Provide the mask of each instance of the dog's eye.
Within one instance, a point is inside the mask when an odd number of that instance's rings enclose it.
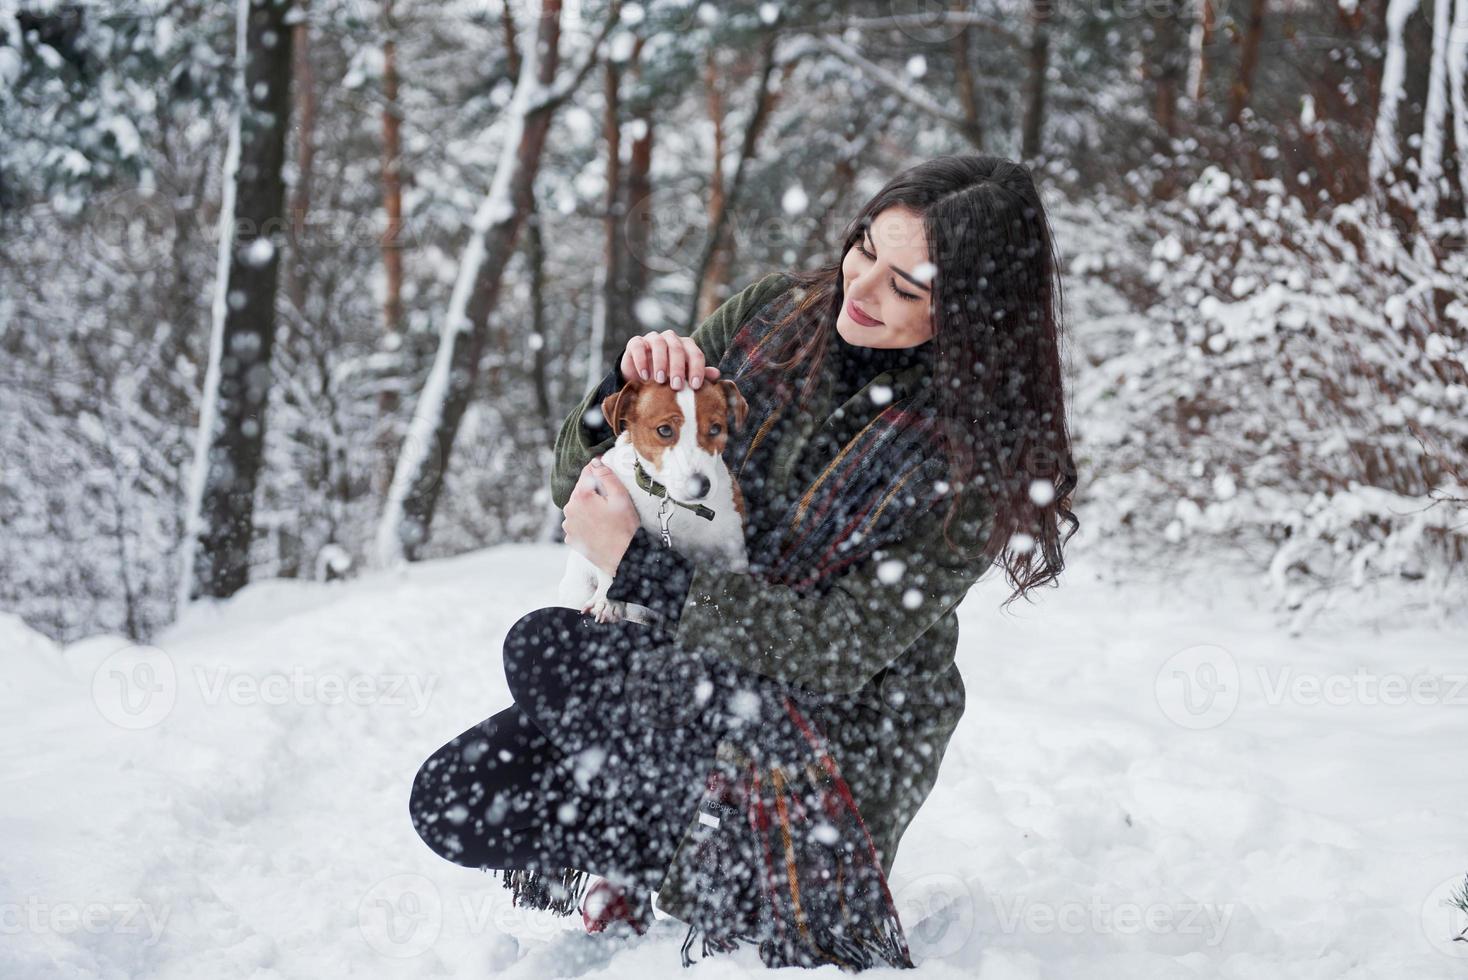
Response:
[[[664,424],[658,427],[656,431],[662,438],[672,438],[675,434],[672,425]]]
[[[718,436],[722,430],[722,426],[716,423],[710,426],[709,433],[710,436]]]

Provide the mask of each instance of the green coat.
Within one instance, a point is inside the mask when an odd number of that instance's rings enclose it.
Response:
[[[712,652],[753,671],[836,697],[815,715],[830,739],[832,752],[870,831],[885,873],[890,874],[900,838],[934,784],[945,749],[964,708],[964,688],[955,660],[958,631],[955,607],[990,564],[986,559],[965,560],[952,553],[943,538],[943,510],[936,508],[917,517],[901,543],[847,569],[829,592],[817,597],[743,573],[698,567],[675,633],[679,646]],[[731,297],[697,328],[693,335],[709,364],[718,365],[736,332],[752,314],[789,287],[788,277],[774,272]],[[581,420],[597,401],[595,389],[567,416],[557,439],[551,490],[557,506],[564,507],[584,464],[613,445],[611,440],[595,443]],[[837,406],[817,404],[810,424],[784,437],[768,471],[789,474],[809,438]],[[889,384],[898,397],[928,369],[920,364],[898,374],[881,374],[845,402],[845,414],[874,415],[870,387]],[[682,885],[670,875],[659,892],[659,907],[682,919]],[[882,581],[876,565],[896,559],[908,570],[896,581]],[[685,866],[688,836],[672,866]],[[751,417],[744,424],[757,427],[765,420]],[[912,589],[921,591],[922,602],[912,602]]]

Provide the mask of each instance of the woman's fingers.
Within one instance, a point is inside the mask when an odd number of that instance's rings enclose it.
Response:
[[[648,379],[660,383],[665,383],[667,379],[667,370],[668,366],[666,344],[660,335],[654,332],[644,335],[644,340],[648,348]]]
[[[619,365],[624,382],[636,379],[670,384],[675,390],[686,385],[697,390],[704,381],[717,380],[720,374],[718,368],[707,365],[702,350],[691,338],[681,337],[670,329],[660,333],[654,332],[631,338],[628,342]]]
[[[646,382],[651,376],[651,355],[648,341],[642,336],[630,338],[625,349],[621,364],[623,380],[629,382],[636,378]]]
[[[680,338],[685,355],[686,367],[686,372],[685,376],[691,388],[697,389],[703,384],[705,364],[703,354],[696,343],[689,338]]]
[[[686,353],[678,336],[673,330],[667,330],[662,333],[661,338],[667,348],[668,365],[667,369],[668,381],[674,390],[682,389],[686,376]]]

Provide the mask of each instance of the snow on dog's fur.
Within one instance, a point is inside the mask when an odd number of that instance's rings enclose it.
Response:
[[[659,511],[665,500],[639,488],[635,474],[636,463],[675,500],[713,510],[711,521],[669,502],[671,547],[695,562],[710,562],[725,570],[744,571],[747,567],[744,537],[742,496],[722,457],[730,429],[743,425],[748,407],[733,381],[708,382],[696,390],[633,380],[604,400],[600,409],[618,439],[614,447],[602,456],[608,470],[626,486],[644,528],[660,539]],[[579,553],[572,552],[560,589],[561,604],[593,614],[600,623],[625,619],[650,623],[653,615],[642,606],[608,599],[612,578]]]

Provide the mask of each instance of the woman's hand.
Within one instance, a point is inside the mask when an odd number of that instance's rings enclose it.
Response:
[[[628,491],[618,478],[597,457],[584,467],[565,507],[562,527],[567,544],[607,574],[614,577],[618,566],[640,524],[640,519]]]
[[[644,381],[669,382],[673,390],[681,390],[685,382],[693,389],[699,389],[703,382],[716,380],[720,373],[718,367],[706,366],[702,351],[691,338],[681,337],[670,329],[660,332],[650,332],[629,340],[620,362],[620,369],[623,380],[629,382],[636,378]]]

